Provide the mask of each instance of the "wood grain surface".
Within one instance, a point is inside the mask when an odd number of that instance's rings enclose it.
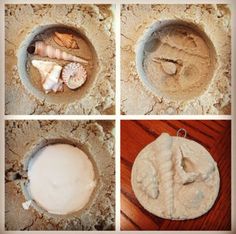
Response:
[[[151,120],[140,120],[138,121],[124,120],[121,123],[121,229],[125,230],[231,230],[231,122],[226,120]],[[137,200],[132,190],[131,183],[131,171],[134,160],[140,151],[148,144],[155,140],[162,132],[166,132],[174,136],[180,127],[186,129],[188,134],[187,138],[195,141],[201,144],[209,151],[216,162],[217,162],[220,174],[220,191],[217,199],[214,205],[210,211],[202,216],[193,220],[175,221],[163,219],[151,214],[142,207]]]

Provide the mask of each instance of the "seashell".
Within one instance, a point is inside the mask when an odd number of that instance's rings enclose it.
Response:
[[[174,194],[173,185],[174,187],[173,177],[174,173],[173,172],[172,151],[172,145],[173,141],[171,136],[170,135],[166,133],[162,133],[157,139],[154,144],[159,146],[156,149],[158,155],[156,156],[157,164],[159,167],[160,177],[162,181],[163,185],[163,190],[164,196],[163,194],[165,205],[167,212],[166,216],[171,217],[172,217],[173,212],[174,208]]]
[[[186,157],[191,164],[194,170],[196,171],[195,167],[196,168],[198,168],[198,172],[199,176],[198,175],[198,180],[205,180],[214,172],[215,168],[215,164],[213,161],[207,160],[209,161],[203,164],[202,165],[202,161],[198,159],[200,158],[195,157],[191,157],[188,155],[192,155],[192,153],[188,146],[185,144],[186,145],[182,145],[181,150],[182,148],[183,155],[185,159]]]
[[[37,60],[32,60],[32,65],[38,69],[40,73],[42,80],[42,85],[45,92],[45,93],[49,93],[51,91],[55,92],[62,91],[63,89],[63,83],[61,79],[60,81],[60,76],[62,68],[61,66],[54,62],[45,61]]]
[[[179,147],[175,150],[174,155],[175,153],[176,170],[181,180],[182,184],[184,184],[191,183],[195,181],[199,174],[200,173],[190,172],[186,172],[184,169],[183,164],[184,156],[181,147]]]
[[[28,200],[22,203],[22,207],[26,210],[28,210],[29,209],[32,202],[32,200]]]
[[[42,57],[47,57],[55,59],[59,59],[69,61],[77,62],[88,63],[88,61],[84,59],[77,57],[65,52],[46,44],[42,41],[38,41],[34,43],[36,44],[28,47],[27,51],[32,54],[33,53]]]
[[[63,47],[75,49],[78,49],[79,47],[77,43],[77,42],[72,34],[68,34],[64,33],[55,32],[55,34],[53,38],[55,42],[59,45]]]
[[[158,185],[156,169],[155,168],[149,160],[143,160],[143,162],[138,164],[137,169],[137,173],[136,180],[140,185],[141,190],[153,199],[155,199],[157,198],[159,193],[158,189]]]
[[[162,61],[161,64],[162,67],[165,73],[169,75],[173,75],[176,74],[177,68],[175,63],[166,61]]]
[[[87,73],[85,69],[81,64],[77,63],[68,63],[63,69],[62,74],[62,78],[66,85],[71,89],[76,89],[81,86],[85,83],[87,77]]]

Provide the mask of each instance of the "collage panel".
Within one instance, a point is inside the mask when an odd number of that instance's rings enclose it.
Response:
[[[125,4],[121,6],[121,114],[126,115],[202,115],[208,114],[215,115],[231,115],[231,15],[230,6],[225,4]]]
[[[233,87],[233,58],[235,7],[228,1],[218,4],[212,2],[191,4],[184,2],[163,1],[159,3],[130,1],[89,1],[85,3],[49,1],[44,4],[8,0],[0,4],[2,11],[3,52],[2,69],[2,149],[2,183],[0,229],[0,233],[17,233],[21,231],[47,233],[54,231],[62,232],[66,231],[102,233],[123,233],[175,231],[234,232],[234,183],[235,177],[234,146]]]
[[[231,230],[231,120],[121,120],[121,215],[121,230],[220,230]]]
[[[114,151],[115,143],[115,122],[111,120],[83,121],[29,120],[7,120],[5,126],[5,231],[57,230],[115,230],[115,155]]]
[[[5,4],[5,11],[5,115],[56,115],[60,114],[77,115],[108,115],[115,114],[115,41],[114,22],[115,6],[110,5],[60,4]]]

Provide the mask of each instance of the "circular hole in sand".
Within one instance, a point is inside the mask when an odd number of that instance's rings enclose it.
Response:
[[[95,188],[98,182],[96,179],[97,177],[97,171],[93,161],[87,152],[68,140],[54,139],[56,140],[44,141],[34,149],[34,151],[25,159],[25,168],[28,172],[28,183],[24,185],[23,190],[27,200],[33,200],[33,206],[39,211],[44,213],[46,212],[53,215],[64,215],[77,214],[87,207],[94,195]]]
[[[200,28],[193,24],[181,21],[171,20],[165,20],[167,21],[156,22],[147,30],[139,41],[136,48],[136,65],[139,76],[144,83],[155,95],[164,97],[173,100],[178,100],[183,101],[192,99],[204,93],[207,89],[210,83],[214,73],[216,62],[216,55],[214,47],[212,43],[205,33]]]
[[[83,32],[78,29],[71,27],[63,25],[59,25],[48,25],[40,26],[34,29],[27,37],[23,42],[20,47],[18,55],[18,68],[20,77],[25,87],[36,97],[49,103],[58,104],[65,104],[73,102],[82,98],[88,93],[93,84],[95,80],[98,69],[98,63],[97,56],[95,50],[93,46]],[[88,63],[86,64],[81,63],[84,67],[87,73],[87,79],[85,83],[80,87],[74,90],[70,89],[63,83],[63,91],[54,93],[53,91],[46,94],[43,88],[42,83],[42,78],[39,70],[32,65],[32,60],[52,61],[58,64],[63,67],[67,64],[73,61],[67,61],[60,59],[54,59],[33,54],[30,54],[27,50],[30,45],[34,45],[36,41],[41,41],[56,48],[73,55],[88,60]],[[79,48],[75,49],[67,48],[63,46],[58,45],[53,39],[55,32],[71,34],[78,44]]]

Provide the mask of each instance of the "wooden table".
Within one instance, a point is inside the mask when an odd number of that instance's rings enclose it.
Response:
[[[231,230],[231,122],[224,120],[179,120],[141,120],[137,121],[123,120],[121,123],[121,229],[125,230]],[[221,184],[219,195],[214,205],[210,211],[201,217],[192,220],[178,221],[174,221],[163,219],[151,214],[142,207],[137,200],[131,188],[131,171],[134,160],[140,151],[148,144],[156,139],[162,132],[166,132],[174,136],[180,127],[186,129],[188,133],[187,138],[195,141],[203,145],[211,154],[218,165],[221,180]]]

